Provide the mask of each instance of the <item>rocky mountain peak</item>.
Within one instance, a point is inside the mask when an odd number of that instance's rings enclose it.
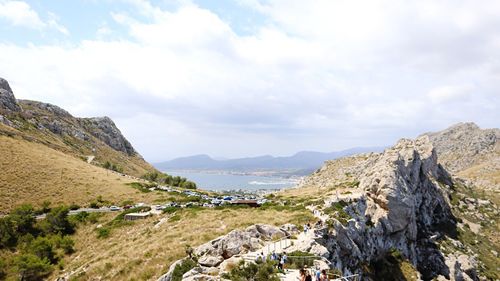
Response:
[[[104,116],[105,117],[82,118],[78,120],[92,135],[101,140],[111,147],[116,150],[121,151],[129,155],[136,155],[137,153],[132,146],[128,140],[124,137],[110,117]]]
[[[439,162],[445,166],[450,172],[457,173],[484,162],[490,159],[498,158],[500,154],[500,129],[482,129],[474,123],[460,123],[438,132],[426,133],[436,150],[439,156]]]
[[[7,80],[0,78],[0,112],[3,111],[12,111],[16,112],[21,111],[21,107],[19,106]]]

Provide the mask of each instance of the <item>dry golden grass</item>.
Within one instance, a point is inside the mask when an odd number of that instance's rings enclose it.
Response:
[[[145,174],[145,173],[156,169],[138,155],[131,156],[119,151],[115,150],[100,140],[89,134],[89,140],[85,141],[79,139],[68,135],[61,135],[55,134],[47,130],[41,130],[25,120],[21,116],[11,117],[24,125],[18,130],[0,123],[0,135],[13,136],[32,142],[43,144],[51,148],[75,157],[85,159],[91,155],[95,156],[93,164],[100,165],[107,161],[117,165],[122,168],[124,173],[139,177]],[[56,120],[58,118],[46,112],[42,114]],[[37,110],[24,104],[23,108],[37,111]],[[74,122],[71,117],[69,121]]]
[[[277,225],[288,223],[294,223],[301,224],[312,219],[311,214],[306,211],[281,211],[244,208],[246,209],[226,209],[222,210],[208,209],[186,209],[179,212],[180,220],[164,222],[159,228],[155,229],[154,225],[162,218],[168,217],[168,215],[153,217],[132,223],[128,225],[112,229],[110,237],[102,239],[96,237],[95,225],[86,224],[80,227],[75,235],[76,247],[76,253],[65,260],[66,267],[65,272],[80,271],[86,270],[84,274],[73,280],[154,280],[168,271],[168,267],[176,260],[185,256],[185,245],[197,246],[229,232],[234,229],[240,229],[258,223]],[[64,273],[60,271],[55,273],[48,279],[54,279]],[[102,223],[112,219],[113,214],[107,214]]]
[[[476,165],[464,170],[457,173],[458,177],[466,179],[471,180],[479,187],[483,189],[497,191],[500,189],[500,154],[499,158]]]
[[[0,213],[5,213],[19,205],[27,203],[37,206],[45,201],[50,201],[54,205],[75,203],[83,206],[100,196],[106,200],[118,203],[128,199],[138,202],[151,202],[160,197],[159,193],[141,193],[125,184],[134,181],[105,169],[88,164],[84,161],[38,143],[31,142],[18,138],[4,136],[0,135]]]
[[[301,201],[310,200],[326,199],[333,196],[338,195],[350,194],[359,192],[359,189],[346,186],[347,185],[340,184],[338,185],[333,185],[329,187],[305,186],[300,187],[291,189],[287,189],[276,193],[276,194],[280,199],[296,201],[297,200]]]

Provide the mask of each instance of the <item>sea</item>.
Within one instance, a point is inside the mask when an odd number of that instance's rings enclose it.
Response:
[[[199,172],[197,171],[163,171],[171,175],[184,177],[195,182],[200,189],[218,191],[241,190],[245,191],[272,190],[277,190],[294,186],[298,183],[299,179],[295,178],[285,178],[235,174],[225,173]]]

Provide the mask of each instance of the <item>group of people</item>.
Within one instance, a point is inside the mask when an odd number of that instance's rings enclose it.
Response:
[[[276,265],[279,270],[283,271],[288,258],[285,251],[283,254],[275,254],[277,253],[273,251],[273,252],[269,257],[269,258],[271,261],[275,261],[277,262]],[[256,256],[256,262],[264,262],[268,259],[267,258],[262,251],[261,253]]]
[[[329,281],[326,270],[319,270],[319,268],[314,271],[315,272],[310,272],[310,271],[304,268],[302,268],[301,270],[300,268],[298,280],[301,281],[313,281],[313,279],[314,277],[314,281]]]

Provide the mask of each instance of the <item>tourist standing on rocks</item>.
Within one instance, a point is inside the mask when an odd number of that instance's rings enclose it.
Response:
[[[326,272],[327,271],[323,269],[321,272],[320,279],[320,281],[328,281],[328,277]]]
[[[312,281],[312,278],[311,273],[307,268],[307,267],[306,265],[305,274],[305,281]]]
[[[315,274],[315,281],[321,281],[321,272],[319,268],[320,267],[316,267]]]
[[[306,279],[306,270],[302,268],[301,270],[300,268],[298,280],[301,281],[305,281]]]

